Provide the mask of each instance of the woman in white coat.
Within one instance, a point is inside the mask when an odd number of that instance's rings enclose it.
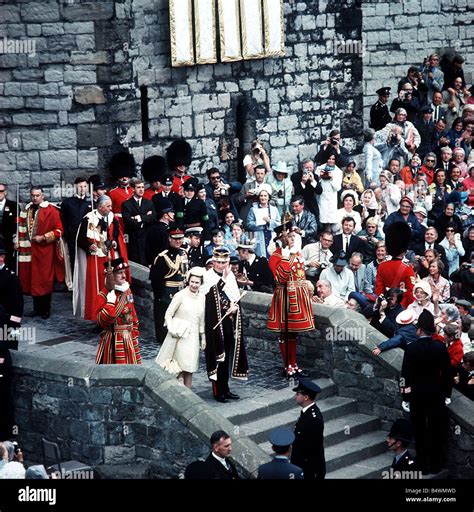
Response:
[[[326,164],[319,166],[315,169],[315,174],[319,179],[318,186],[321,185],[321,192],[317,197],[317,201],[320,214],[320,223],[327,229],[335,230],[338,219],[337,213],[338,205],[338,193],[342,186],[342,178],[343,174],[341,169],[335,165],[335,156],[331,155],[328,159]],[[316,195],[318,193],[319,186],[316,188]]]
[[[200,267],[194,267],[187,273],[187,287],[175,294],[165,314],[165,322],[168,329],[168,333],[156,358],[156,363],[173,375],[182,376],[185,387],[191,388],[193,373],[197,371],[199,364],[199,348],[205,350],[205,337],[204,320],[205,298],[204,294],[200,294],[199,290],[203,282],[205,269]]]
[[[379,180],[380,173],[383,169],[383,159],[381,153],[375,146],[375,130],[368,128],[363,131],[364,140],[365,144],[363,148],[363,151],[365,159],[365,174],[366,186],[369,187],[374,183],[378,185],[380,184],[380,178]]]

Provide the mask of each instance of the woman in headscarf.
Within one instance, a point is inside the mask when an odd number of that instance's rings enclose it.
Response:
[[[380,213],[381,209],[381,205],[377,201],[374,191],[371,189],[366,189],[363,193],[361,197],[361,203],[355,206],[354,210],[360,214],[361,220],[361,225],[364,229],[368,218],[372,217],[376,217]]]

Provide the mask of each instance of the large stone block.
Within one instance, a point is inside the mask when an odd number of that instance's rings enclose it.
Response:
[[[59,12],[59,4],[40,2],[29,2],[21,5],[21,18],[22,22],[30,22],[34,23],[58,21],[60,17]]]
[[[58,85],[57,83],[53,82],[51,83],[43,84],[39,84],[38,87],[38,94],[41,96],[53,96],[57,95],[59,90]]]
[[[55,151],[41,151],[41,165],[43,169],[54,169],[77,168],[77,152],[74,150],[59,150]]]
[[[140,119],[140,101],[136,100],[131,101],[127,101],[113,104],[109,111],[109,116],[111,121],[119,122],[130,121],[135,121]]]
[[[62,111],[67,111],[71,109],[72,105],[72,99],[68,97],[64,98],[44,98],[44,108],[47,112],[49,110]]]
[[[84,70],[78,71],[69,70],[64,72],[64,83],[91,84],[95,84],[97,80],[96,71],[82,71]]]
[[[22,97],[16,96],[12,96],[8,97],[0,97],[0,108],[1,110],[12,109],[20,109],[24,107],[24,100]]]
[[[122,83],[128,83],[132,81],[132,68],[130,64],[124,63],[119,64],[115,64],[106,66],[99,66],[97,72],[97,82],[101,84]]]
[[[52,69],[50,70],[46,70],[45,73],[45,81],[48,82],[62,82],[64,77],[63,73],[64,72],[58,69]]]
[[[76,87],[74,90],[74,99],[77,103],[84,104],[102,104],[106,102],[103,92],[102,88],[95,85],[90,85],[92,86]]]
[[[102,1],[100,2],[85,2],[78,4],[68,4],[64,5],[63,14],[64,19],[71,21],[102,20],[112,19],[114,15],[114,2],[106,1]]]
[[[50,130],[48,136],[49,134],[49,144],[50,148],[54,149],[59,148],[75,148],[77,140],[76,133],[75,129],[58,129],[56,130]]]
[[[98,170],[99,165],[98,162],[98,151],[94,150],[88,151],[80,150],[78,153],[78,167],[87,169],[91,169]]]
[[[17,154],[16,162],[16,166],[17,170],[22,171],[32,171],[40,169],[40,165],[39,156],[38,152],[23,152]]]
[[[95,121],[95,114],[93,109],[89,109],[85,110],[80,111],[82,112],[69,113],[68,116],[68,123],[70,124],[74,124],[89,123]]]
[[[62,35],[64,34],[64,24],[62,23],[44,23],[46,24],[42,24],[41,28],[43,36]]]
[[[82,52],[90,52],[94,50],[95,48],[95,38],[93,34],[83,34],[81,35],[77,35],[76,37],[76,41],[77,49]],[[104,63],[102,62],[97,62],[100,63]]]
[[[64,23],[64,29],[66,34],[75,34],[73,35],[82,34],[94,34],[94,23],[91,21],[87,21],[85,22],[78,22]]]
[[[16,80],[36,80],[37,82],[41,81],[44,76],[44,69],[36,69],[30,68],[32,69],[22,69],[13,71],[13,78]],[[6,82],[7,80],[1,80]]]
[[[108,64],[111,62],[111,58],[110,54],[104,51],[96,52],[91,52],[89,51],[84,53],[81,51],[76,52],[71,52],[71,64],[75,65],[79,64],[92,65]],[[81,46],[85,43],[81,40]],[[79,41],[78,46],[79,48]]]

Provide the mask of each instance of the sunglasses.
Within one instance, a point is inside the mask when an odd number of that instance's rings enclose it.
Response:
[[[450,232],[454,232],[455,230],[451,228],[446,229],[447,233],[449,231]]]
[[[427,159],[426,162],[429,163],[433,163],[436,161],[432,159]]]

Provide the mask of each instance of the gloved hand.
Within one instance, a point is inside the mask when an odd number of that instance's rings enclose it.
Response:
[[[405,412],[409,413],[410,411],[410,403],[405,401],[402,401],[402,408]]]
[[[203,352],[206,348],[206,341],[205,337],[203,337],[201,338],[200,347]]]
[[[445,398],[445,405],[447,406],[451,404],[451,398],[447,397],[449,398]]]
[[[282,255],[283,257],[288,259],[290,255],[290,249],[289,247],[286,247],[282,248]]]
[[[116,299],[116,295],[114,290],[112,290],[108,292],[107,297],[107,303],[110,303],[115,304]]]

